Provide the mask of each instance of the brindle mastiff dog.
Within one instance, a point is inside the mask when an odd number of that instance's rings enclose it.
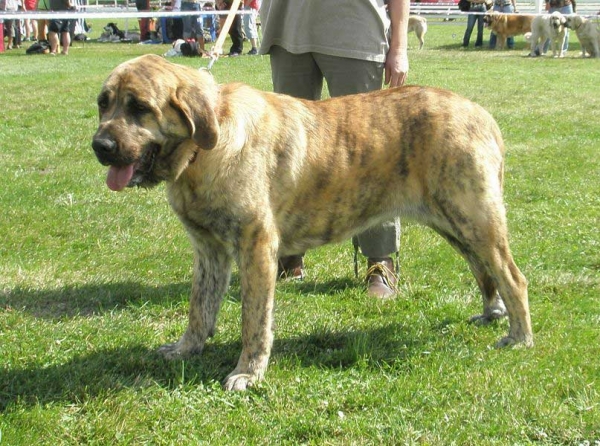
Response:
[[[496,122],[483,108],[449,91],[415,86],[403,87],[315,102],[259,91],[240,83],[218,85],[209,73],[173,64],[151,54],[121,64],[107,78],[98,97],[100,124],[91,144],[100,162],[109,167],[107,183],[113,191],[134,186],[151,187],[165,181],[170,203],[191,237],[195,255],[188,328],[179,341],[159,349],[169,359],[201,352],[208,337],[213,334],[221,301],[228,287],[233,260],[239,265],[242,307],[242,352],[236,367],[225,380],[225,389],[243,390],[264,377],[272,346],[272,321],[278,256],[292,255],[326,243],[342,241],[375,224],[399,215],[411,217],[436,230],[467,260],[483,296],[483,314],[473,318],[484,323],[508,315],[510,326],[508,336],[499,341],[499,347],[517,343],[533,345],[526,281],[510,253],[502,194],[504,142]]]

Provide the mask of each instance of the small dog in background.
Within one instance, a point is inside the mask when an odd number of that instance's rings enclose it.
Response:
[[[590,56],[591,57],[600,58],[600,32],[597,27],[596,23],[580,15],[575,14],[567,16],[565,25],[566,27],[574,30],[581,46],[581,56],[584,57]]]
[[[110,22],[103,28],[103,32],[98,40],[100,42],[111,42],[134,41],[139,41],[140,37],[139,33],[124,32],[120,30],[116,23]]]
[[[424,38],[427,31],[427,19],[423,17],[411,15],[408,22],[408,32],[415,32],[416,36],[419,41],[419,49],[422,49],[424,45]]]
[[[558,11],[548,15],[536,16],[533,21],[531,27],[532,34],[531,37],[531,47],[530,56],[535,57],[544,53],[543,47],[546,40],[549,39],[552,47],[553,57],[564,57],[564,52],[563,47],[566,36],[566,17]]]
[[[125,33],[119,29],[116,23],[112,22],[110,23],[109,23],[103,28],[106,33],[110,36],[114,36],[118,37],[119,41],[125,38]]]

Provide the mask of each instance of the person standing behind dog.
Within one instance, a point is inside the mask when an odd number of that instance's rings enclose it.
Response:
[[[198,54],[201,55],[205,53],[205,44],[203,23],[203,19],[200,18],[200,13],[202,6],[199,0],[185,0],[181,2],[181,11],[197,11],[199,12],[198,16],[194,15],[186,15],[182,17],[183,25],[183,39],[185,40],[194,39],[198,45]]]
[[[139,18],[138,22],[140,30],[140,42],[144,42],[150,39],[150,18],[145,17],[143,18]],[[135,0],[136,9],[139,11],[150,11],[150,0]]]
[[[61,54],[68,55],[70,44],[71,43],[70,32],[71,24],[72,20],[68,19],[53,19],[49,21],[48,30],[48,40],[50,44],[50,55],[56,55],[58,51],[59,43],[62,48]],[[74,4],[69,0],[49,0],[49,6],[52,11],[67,11],[75,9]]]
[[[517,13],[516,2],[515,0],[494,0],[493,12],[494,11],[505,13]],[[495,33],[491,32],[490,37],[489,45],[490,49],[495,49],[497,37]],[[515,37],[511,36],[507,38],[506,44],[509,50],[514,48],[514,38]]]
[[[243,16],[243,22],[246,38],[250,41],[251,45],[251,50],[246,54],[251,55],[258,55],[257,45],[258,39],[257,25],[256,21],[258,13],[260,6],[260,0],[244,0],[244,10],[248,13]]]
[[[229,30],[229,35],[232,41],[232,45],[228,54],[231,57],[235,57],[241,55],[243,50],[243,36],[242,21],[238,13],[234,17]],[[217,9],[222,10],[227,10],[231,9],[233,1],[231,0],[217,0],[216,5]],[[226,16],[221,15],[221,20],[220,33]]]
[[[464,34],[462,47],[466,48],[469,46],[470,38],[475,25],[477,22],[477,36],[475,44],[476,49],[483,46],[483,34],[484,28],[483,15],[486,11],[486,5],[485,0],[470,0],[469,14],[467,20],[467,27]]]
[[[324,78],[332,97],[359,93],[381,89],[383,81],[393,87],[404,85],[409,67],[407,52],[407,34],[409,11],[409,0],[388,0],[387,7],[379,0],[341,0],[334,2],[318,0],[293,1],[287,0],[263,0],[260,12],[263,31],[263,41],[259,53],[270,55],[272,78],[275,92],[311,100],[320,100]],[[367,281],[369,294],[378,297],[389,297],[395,293],[396,278],[394,261],[390,256],[399,250],[400,220],[393,220],[360,233],[357,238],[361,251],[368,259]],[[282,273],[292,277],[301,278],[303,274],[303,254],[280,259],[280,269]],[[334,45],[331,35],[336,36]]]

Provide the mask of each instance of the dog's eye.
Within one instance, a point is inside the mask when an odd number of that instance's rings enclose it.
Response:
[[[109,103],[109,99],[107,94],[100,94],[97,100],[97,104],[100,111],[106,110],[108,107]]]
[[[145,104],[139,101],[135,98],[131,98],[128,104],[129,109],[132,114],[142,114],[146,113],[150,111],[150,108]]]

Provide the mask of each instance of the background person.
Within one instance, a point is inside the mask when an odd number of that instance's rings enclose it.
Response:
[[[138,20],[140,31],[140,43],[145,41],[150,40],[150,18],[139,18]],[[139,11],[150,11],[150,0],[135,0],[136,9]]]
[[[260,53],[270,55],[274,91],[305,99],[320,100],[324,78],[332,97],[358,93],[381,89],[383,81],[391,87],[402,85],[405,81],[409,67],[407,53],[407,31],[409,11],[409,0],[388,0],[389,16],[383,2],[375,0],[340,0],[336,1],[308,0],[301,2],[285,0],[263,0],[260,11],[263,33],[263,38]],[[387,297],[395,293],[395,267],[391,255],[399,250],[400,221],[393,220],[365,231],[357,237],[361,251],[368,259],[367,281],[369,295]],[[280,267],[285,273],[294,277],[302,277],[303,258],[302,254],[280,259]]]
[[[197,11],[199,15],[187,15],[182,17],[183,23],[183,39],[188,40],[193,39],[198,45],[198,54],[205,54],[205,46],[203,22],[203,18],[200,17],[200,13],[202,6],[199,0],[186,0],[181,2],[181,11]]]
[[[4,19],[4,28],[7,39],[7,45],[6,49],[10,50],[14,48],[20,48],[21,33],[20,32],[21,24],[19,19]],[[8,12],[16,12],[20,7],[20,0],[0,0],[0,10]]]
[[[485,0],[469,0],[470,5],[469,10],[469,14],[467,18],[467,27],[464,34],[462,47],[466,48],[469,46],[471,34],[476,23],[477,25],[477,35],[475,45],[476,49],[483,46],[483,38],[484,28],[483,15],[486,11],[486,5]]]
[[[24,30],[25,36],[23,40],[26,41],[32,41],[37,39],[38,32],[37,27],[38,24],[36,19],[24,19]],[[27,11],[37,11],[37,6],[38,0],[24,0],[24,9]]]
[[[243,16],[243,20],[244,30],[246,37],[251,43],[251,49],[248,53],[248,55],[257,55],[258,53],[257,44],[258,40],[257,21],[258,12],[260,7],[260,0],[244,0],[244,10],[252,13],[248,13]]]
[[[48,37],[47,36],[49,21],[48,19],[38,19],[37,22],[37,37],[36,35],[38,41],[47,41]],[[51,0],[39,0],[37,3],[37,11],[50,11],[49,1]]]
[[[59,43],[62,48],[61,54],[68,55],[71,40],[70,33],[73,20],[67,19],[53,19],[49,21],[48,30],[48,40],[50,44],[50,55],[56,55],[58,51]],[[52,11],[65,11],[74,10],[75,7],[71,0],[49,0],[49,6]]]
[[[232,41],[232,45],[228,54],[231,57],[233,57],[241,55],[243,50],[243,36],[242,21],[239,14],[235,14],[228,33]],[[232,5],[232,0],[218,0],[216,3],[217,9],[222,10],[230,10]],[[223,26],[222,26],[226,19],[226,15],[221,15],[221,24],[219,32],[221,32]]]

